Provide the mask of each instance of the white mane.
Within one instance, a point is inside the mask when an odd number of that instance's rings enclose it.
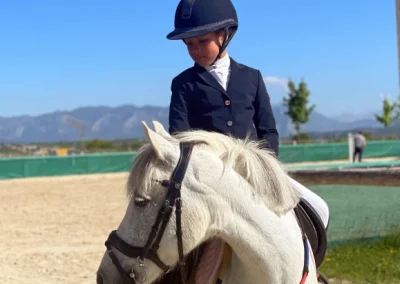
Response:
[[[271,210],[277,213],[283,213],[293,208],[297,203],[299,198],[297,192],[291,186],[286,172],[283,167],[271,152],[265,148],[265,142],[253,141],[247,138],[242,140],[218,133],[199,130],[182,132],[171,137],[167,132],[159,133],[176,145],[180,142],[187,142],[196,143],[198,148],[212,152],[219,156],[224,163],[226,168],[233,168],[247,182],[251,185],[254,190],[255,196],[261,198]],[[161,178],[162,173],[160,169],[162,162],[158,159],[149,144],[145,144],[138,152],[131,172],[128,181],[128,193],[132,196],[145,196],[154,185],[154,180]],[[162,178],[168,178],[167,175]]]

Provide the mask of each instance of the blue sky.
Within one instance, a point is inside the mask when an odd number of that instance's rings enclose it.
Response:
[[[67,110],[86,105],[105,105],[114,106],[122,104],[151,105],[168,105],[170,96],[170,83],[173,77],[193,64],[181,41],[168,41],[165,36],[173,29],[173,21],[177,0],[138,1],[134,0],[107,1],[101,0],[24,0],[16,1],[0,0],[0,116],[10,116],[24,114],[37,114],[58,110]],[[281,102],[285,92],[285,80],[289,77],[297,81],[304,77],[311,91],[311,101],[317,105],[316,110],[327,115],[335,115],[345,112],[358,113],[381,110],[381,94],[389,95],[394,100],[398,95],[397,53],[394,0],[335,1],[263,0],[233,0],[239,16],[240,28],[229,48],[229,54],[237,61],[261,70],[266,82],[273,103]]]

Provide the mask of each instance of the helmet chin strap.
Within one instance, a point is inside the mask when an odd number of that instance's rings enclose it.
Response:
[[[213,62],[208,66],[211,66],[215,64],[221,57],[222,53],[224,52],[236,31],[236,30],[233,31],[231,35],[229,35],[229,27],[225,27],[224,29],[224,33],[225,33],[223,42],[219,49],[219,52],[217,56]]]

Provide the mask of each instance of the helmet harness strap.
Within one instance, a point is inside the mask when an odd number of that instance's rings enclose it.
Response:
[[[224,39],[221,46],[220,45],[219,52],[216,58],[212,64],[210,64],[210,66],[212,65],[221,58],[222,53],[224,52],[227,47],[229,43],[233,37],[236,31],[236,29],[233,30],[231,35],[229,35],[229,26],[228,26],[224,28]]]

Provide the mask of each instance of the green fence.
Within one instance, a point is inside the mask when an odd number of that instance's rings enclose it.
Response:
[[[127,153],[111,153],[103,154],[79,155],[59,157],[55,156],[14,158],[0,159],[0,179],[43,176],[55,176],[64,175],[83,174],[102,173],[123,172],[129,170],[136,154],[132,152]]]
[[[344,142],[340,143],[315,144],[291,145],[284,145],[280,146],[280,160],[285,163],[309,162],[316,161],[325,161],[345,159],[349,159],[349,148],[348,143]],[[400,140],[392,140],[388,141],[369,141],[363,155],[364,158],[374,158],[394,156],[400,156]]]
[[[348,240],[373,238],[382,236],[392,232],[400,232],[400,210],[398,210],[400,203],[400,187],[377,186],[371,185],[333,185],[313,185],[308,187],[326,201],[329,207],[330,213],[330,221],[328,233],[328,240],[330,244],[333,244]]]
[[[80,174],[120,172],[128,171],[130,168],[135,156],[135,152],[127,152],[125,153],[114,153],[83,155],[60,157],[51,156],[39,157],[4,158],[0,160],[0,179],[27,177]],[[347,143],[331,143],[327,144],[287,145],[280,146],[280,160],[284,163],[294,163],[301,162],[338,160],[343,159],[348,159],[349,151]],[[392,156],[400,156],[400,141],[373,141],[369,142],[364,154],[364,158]]]

